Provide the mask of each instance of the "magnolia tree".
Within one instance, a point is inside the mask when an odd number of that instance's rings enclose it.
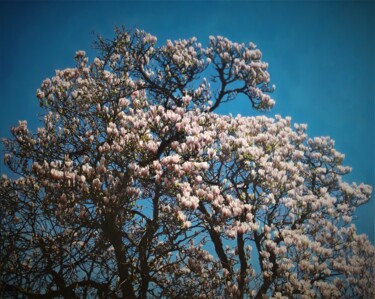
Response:
[[[43,125],[33,134],[28,130],[26,120],[11,130],[13,138],[5,140],[5,163],[13,175],[1,178],[0,291],[1,297],[60,298],[346,298],[374,298],[374,248],[365,235],[358,235],[351,221],[356,207],[368,201],[371,195],[371,186],[349,184],[341,178],[351,170],[342,164],[344,156],[334,149],[334,142],[328,137],[308,139],[305,125],[292,125],[289,118],[227,116],[215,114],[216,107],[240,94],[249,100],[255,110],[269,110],[273,105],[266,63],[261,60],[261,53],[254,44],[239,44],[222,37],[210,37],[208,46],[204,47],[195,39],[171,41],[157,48],[156,37],[142,31],[131,32],[118,28],[114,40],[99,39],[96,45],[101,54],[90,63],[83,50],[76,53],[76,67],[57,71],[55,76],[44,81],[36,93],[43,111]]]

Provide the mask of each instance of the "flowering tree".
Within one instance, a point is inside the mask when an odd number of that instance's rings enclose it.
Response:
[[[36,94],[44,111],[42,126],[34,135],[28,130],[26,120],[11,130],[12,139],[4,140],[6,165],[14,175],[1,177],[0,294],[4,297],[57,298],[291,298],[302,295],[307,298],[374,297],[374,249],[365,235],[358,235],[351,220],[356,207],[368,201],[371,195],[371,186],[348,184],[341,179],[351,169],[342,165],[343,155],[334,150],[334,142],[328,137],[308,139],[305,125],[292,125],[289,118],[225,116],[213,113],[217,107],[241,94],[249,100],[253,108],[261,111],[273,108],[267,63],[261,62],[261,52],[253,45],[238,44],[221,37],[211,37],[206,49],[193,38],[189,40],[167,41],[165,45],[156,48],[156,37],[142,31],[129,32],[118,28],[114,41],[99,39],[96,45],[102,55],[90,64],[83,50],[76,53],[76,67],[58,71],[54,77],[43,82]]]

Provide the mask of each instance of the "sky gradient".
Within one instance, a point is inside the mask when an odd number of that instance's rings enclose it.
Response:
[[[129,29],[140,28],[157,36],[159,45],[169,39],[187,38],[196,36],[203,45],[208,44],[208,35],[222,35],[236,42],[254,42],[263,53],[263,60],[268,62],[272,82],[278,87],[272,96],[276,101],[276,107],[266,114],[271,117],[276,114],[291,116],[293,122],[307,123],[309,136],[331,136],[336,142],[336,148],[346,155],[345,164],[353,168],[352,174],[346,177],[346,181],[363,182],[375,186],[374,114],[375,26],[375,2],[353,1],[305,1],[301,2],[285,1],[208,1],[88,2],[0,2],[0,137],[10,137],[9,128],[25,118],[34,132],[38,125],[39,104],[34,94],[44,78],[54,76],[55,70],[74,66],[74,54],[76,50],[86,50],[91,62],[97,53],[91,49],[96,33],[112,39],[114,26],[125,25]],[[374,218],[375,206],[373,197],[372,201],[358,210],[356,224],[360,232],[368,234],[374,244]],[[239,99],[220,107],[219,113],[253,115],[248,102]],[[6,172],[2,164],[1,173]]]

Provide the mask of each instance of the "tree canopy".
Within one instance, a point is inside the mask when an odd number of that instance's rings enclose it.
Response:
[[[5,148],[4,162],[13,175],[1,177],[0,292],[1,297],[54,298],[251,298],[372,298],[374,294],[374,248],[365,235],[357,234],[352,218],[356,208],[370,199],[372,188],[364,184],[347,183],[343,178],[351,169],[343,164],[344,155],[335,150],[333,140],[328,137],[308,138],[305,125],[291,124],[291,118],[257,116],[251,117],[220,115],[214,112],[223,103],[234,100],[239,96],[246,98],[255,111],[271,110],[275,102],[269,94],[273,89],[261,51],[252,43],[248,45],[233,42],[220,36],[210,38],[205,48],[196,39],[169,41],[158,47],[156,37],[143,31],[118,28],[114,40],[98,39],[95,46],[101,54],[90,63],[84,51],[76,52],[76,67],[57,71],[54,77],[44,80],[36,95],[42,108],[42,125],[35,133],[29,132],[26,120],[11,129],[12,139],[3,140]]]

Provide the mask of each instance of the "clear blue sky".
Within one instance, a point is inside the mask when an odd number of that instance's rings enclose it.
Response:
[[[375,2],[351,1],[272,1],[240,1],[203,2],[199,1],[97,2],[82,1],[78,2],[0,2],[0,137],[9,137],[9,128],[22,119],[27,119],[32,129],[37,127],[38,102],[35,97],[35,92],[44,78],[53,76],[56,69],[74,66],[73,56],[76,50],[86,50],[92,60],[95,54],[90,48],[95,38],[94,32],[106,37],[113,37],[113,27],[117,25],[143,29],[157,36],[160,43],[168,39],[188,38],[195,35],[203,44],[207,43],[209,35],[222,35],[238,42],[254,42],[263,51],[263,59],[268,62],[272,82],[278,86],[273,96],[277,105],[268,115],[280,114],[284,116],[291,116],[293,121],[308,124],[309,136],[331,136],[336,142],[336,148],[346,154],[346,164],[353,168],[352,174],[347,177],[348,181],[364,182],[375,186],[374,113],[374,77],[375,63],[374,54]],[[373,201],[359,209],[357,224],[359,231],[367,233],[374,244],[374,219],[375,205]],[[251,115],[248,103],[239,101],[222,106],[220,113]]]

